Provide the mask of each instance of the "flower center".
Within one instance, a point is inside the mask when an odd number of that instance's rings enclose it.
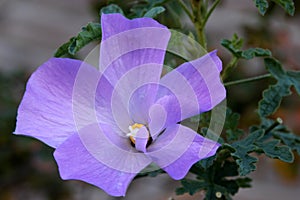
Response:
[[[140,129],[141,128],[145,126],[145,125],[137,123],[134,124],[130,126],[129,127],[129,131],[131,132],[127,133],[126,137],[127,136],[128,136],[130,140],[133,147],[135,147],[136,142],[136,138],[137,134]],[[152,142],[152,138],[150,134],[149,133],[148,131],[148,139],[146,147],[148,147]]]
[[[126,135],[129,136],[130,141],[134,144],[135,144],[135,139],[137,132],[145,125],[136,123],[131,126],[129,126],[129,130],[130,132]]]

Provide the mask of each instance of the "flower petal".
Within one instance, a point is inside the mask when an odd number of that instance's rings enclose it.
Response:
[[[135,137],[135,147],[137,150],[142,152],[146,152],[146,147],[148,142],[149,134],[147,129],[144,125],[137,133]]]
[[[146,124],[148,123],[148,115],[149,109],[153,104],[156,98],[156,94],[158,90],[159,85],[157,84],[145,84],[134,90],[130,96],[129,102],[129,106],[130,116],[131,118],[135,123]]]
[[[110,125],[96,124],[92,124],[81,129],[78,133],[82,143],[90,154],[96,159],[103,164],[111,168],[128,173],[137,173],[151,163],[151,159],[144,154],[138,151],[130,145],[130,139],[126,136],[120,135],[114,132]]]
[[[155,63],[160,64],[158,67],[153,69],[157,71],[157,75],[160,76],[164,59],[165,53],[170,36],[170,33],[168,29],[154,20],[149,18],[142,18],[131,20],[126,19],[125,17],[119,14],[102,14],[101,18],[102,32],[102,39],[100,51],[100,64],[99,68],[101,72],[105,72],[109,81],[114,85],[128,70],[137,66],[148,63]]]
[[[101,188],[110,195],[115,196],[125,196],[126,191],[128,186],[134,177],[135,177],[136,173],[129,173],[122,171],[117,170],[100,162],[94,157],[90,153],[85,147],[82,142],[78,134],[74,134],[69,138],[55,150],[54,155],[56,161],[58,165],[60,174],[63,180],[70,179],[81,180],[89,183]]]
[[[159,79],[157,75],[157,71],[153,69],[158,67],[159,64],[149,63],[131,69],[122,76],[114,87],[111,102],[112,111],[114,118],[121,130],[127,132],[129,126],[133,124],[134,120],[137,122],[145,122],[145,115],[147,108],[151,105],[154,100],[151,96],[152,94],[155,98],[157,87],[147,87],[147,85],[152,84],[154,85],[158,83]],[[141,108],[141,101],[143,94],[147,102],[145,105],[145,109],[141,110],[141,113],[136,109],[134,109],[136,104],[137,108]],[[152,92],[146,95],[140,92]],[[126,108],[121,110],[121,107]],[[134,96],[139,95],[141,96]]]
[[[222,67],[220,59],[216,56],[216,51],[211,52],[198,59],[183,64],[174,70],[164,76],[161,80],[161,84],[166,87],[174,93],[180,104],[182,116],[182,120],[189,117],[193,116],[211,109],[223,100],[226,96],[226,92],[224,87],[220,79],[219,74]],[[164,91],[159,91],[159,93],[164,93]]]
[[[211,156],[215,154],[219,144],[216,142],[203,137],[192,130],[184,126],[176,124],[176,125],[167,128],[163,134],[157,138],[157,140],[150,146],[149,146],[147,155],[151,157],[153,161],[166,171],[172,178],[177,180],[182,178],[186,175],[193,164],[200,160]]]
[[[150,108],[149,111],[149,128],[152,138],[155,139],[157,135],[167,127],[171,125],[175,124],[180,121],[181,117],[181,111],[179,102],[176,97],[176,96],[169,92],[169,94],[159,98]]]
[[[132,124],[134,121],[145,122],[145,112],[146,108],[139,113],[134,108],[131,114],[129,104],[139,104],[139,98],[130,98],[136,90],[146,84],[158,83],[160,79],[165,53],[170,36],[170,31],[164,26],[152,19],[146,18],[142,18],[130,20],[119,14],[104,14],[101,16],[102,34],[103,34],[100,51],[99,69],[114,88],[111,105],[114,119],[117,123],[120,129],[124,132],[128,131],[128,126]]]
[[[83,72],[85,76],[96,75],[96,77],[99,73],[96,69],[77,60],[62,58],[64,59],[56,58],[52,58],[41,66],[38,69],[31,77],[28,82],[24,96],[18,110],[16,129],[14,133],[35,137],[49,145],[49,146],[56,147],[66,140],[70,135],[76,132],[76,128],[73,117],[72,102],[73,89],[77,74],[80,68],[84,68]]]

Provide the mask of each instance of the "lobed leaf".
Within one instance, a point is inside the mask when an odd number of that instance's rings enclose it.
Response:
[[[249,155],[249,153],[253,152],[257,150],[258,150],[256,145],[254,143],[263,137],[264,133],[264,130],[260,129],[251,133],[245,138],[244,139],[234,143],[231,146],[235,148],[235,152],[231,153],[231,154],[236,160],[236,162],[239,166],[239,173],[241,176],[245,176],[251,172],[256,170],[256,168],[255,164],[258,160],[258,159]]]
[[[82,48],[91,42],[96,40],[100,40],[101,38],[101,25],[98,23],[88,23],[87,26],[83,27],[81,31],[81,32],[78,33],[77,36],[71,38],[69,41],[58,48],[54,55],[56,57],[61,57],[69,54],[73,56]]]
[[[79,33],[78,34],[72,42],[69,47],[69,53],[73,55],[74,55],[82,48],[92,41],[96,40],[100,40],[102,35],[101,26],[99,23],[87,23],[89,24],[85,27],[83,27],[81,32]]]
[[[272,55],[271,51],[267,49],[257,48],[250,48],[242,52],[241,57],[242,58],[247,60],[252,59],[255,57],[268,57]]]
[[[255,4],[255,5],[258,9],[261,14],[264,15],[266,13],[267,9],[269,6],[268,1],[266,0],[254,0]]]
[[[274,113],[278,108],[279,107],[282,100],[282,97],[287,96],[291,94],[289,87],[289,85],[279,84],[275,84],[277,85],[272,85],[267,89],[263,92],[263,99],[260,101],[259,102],[258,112],[261,117],[265,117],[270,115]]]
[[[283,97],[287,96],[291,94],[290,90],[291,86],[294,86],[298,94],[300,94],[300,72],[294,71],[288,71],[283,69],[281,64],[280,63],[280,62],[273,58],[265,58],[264,60],[266,68],[277,81],[276,85],[272,85],[267,89],[263,92],[263,96],[262,100],[259,101],[258,112],[261,118],[262,117],[266,117],[274,113],[278,108],[279,107]]]
[[[176,193],[177,195],[181,195],[185,193],[189,193],[191,195],[195,194],[197,192],[206,188],[207,188],[208,184],[203,181],[196,180],[184,179],[183,179],[181,182],[181,183],[183,187],[179,188],[176,189]]]
[[[250,48],[246,50],[241,50],[243,44],[243,40],[240,38],[235,34],[234,34],[231,40],[225,39],[224,38],[221,42],[222,47],[223,46],[231,52],[236,58],[245,59],[247,60],[252,59],[255,57],[268,57],[272,55],[271,51],[267,49],[257,48]]]
[[[281,6],[285,11],[286,12],[290,15],[293,16],[295,11],[295,7],[294,2],[293,0],[271,0],[273,1],[277,4]]]
[[[144,17],[154,18],[165,11],[165,8],[161,6],[157,6],[159,7],[154,7],[147,11],[144,15]]]
[[[237,128],[239,123],[240,115],[239,114],[234,112],[228,108],[226,112],[226,118],[224,126],[224,130],[226,130],[226,141],[230,143],[239,139],[242,134],[243,136],[244,131],[240,129]]]
[[[273,136],[276,138],[280,139],[282,142],[283,143],[289,147],[293,150],[295,150],[300,156],[300,137],[292,133],[289,133],[277,131],[273,133]]]
[[[124,15],[124,13],[122,9],[122,7],[121,9],[118,5],[114,4],[111,4],[107,6],[102,8],[100,11],[100,15],[102,13],[106,14],[115,13],[119,13],[123,15]]]
[[[70,40],[59,47],[54,54],[54,57],[62,57],[69,54],[69,47],[71,44],[75,39],[75,37],[71,37],[73,38],[70,38]]]
[[[288,146],[278,146],[278,145],[280,142],[280,140],[272,140],[268,142],[261,142],[256,143],[257,146],[263,150],[263,151],[268,157],[282,160],[283,162],[287,162],[289,163],[293,162],[294,158],[293,154]]]
[[[271,0],[280,6],[285,10],[285,12],[292,16],[293,14],[294,16],[295,8],[294,1],[292,0]],[[269,6],[268,1],[266,0],[254,0],[255,5],[258,9],[261,14],[264,15],[266,12]]]

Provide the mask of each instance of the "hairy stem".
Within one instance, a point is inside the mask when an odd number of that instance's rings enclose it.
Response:
[[[222,75],[222,80],[224,81],[229,75],[231,71],[235,68],[237,64],[239,59],[235,56],[233,56],[231,60],[227,65],[225,68],[225,69]]]
[[[191,13],[188,7],[187,7],[185,3],[181,0],[178,0],[178,2],[179,4],[188,16],[193,23],[194,21],[195,20],[193,15],[192,12]]]
[[[205,26],[208,20],[212,13],[220,2],[220,0],[216,0],[211,7],[207,13],[202,23],[203,23],[203,26]]]
[[[269,78],[273,75],[269,74],[265,74],[263,75],[262,75],[254,77],[243,79],[234,81],[226,82],[225,81],[224,86],[230,86],[240,84],[251,82],[267,78]]]
[[[279,125],[283,123],[283,120],[282,119],[278,117],[274,123],[269,127],[265,130],[265,134],[268,134],[269,133],[275,128]]]

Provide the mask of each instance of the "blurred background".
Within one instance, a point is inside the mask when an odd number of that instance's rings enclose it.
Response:
[[[77,181],[62,181],[59,176],[56,164],[52,156],[53,150],[35,139],[13,135],[17,108],[25,89],[25,85],[30,75],[37,67],[50,58],[58,47],[80,31],[80,28],[90,22],[99,20],[98,12],[100,7],[107,5],[107,1],[85,0],[50,0],[0,0],[0,163],[0,200],[47,200],[80,199],[103,200],[121,199],[136,200],[140,199],[149,200],[168,200],[172,198],[176,200],[201,199],[201,194],[194,196],[176,196],[174,192],[180,183],[172,180],[166,175],[161,175],[155,178],[142,178],[134,181],[130,187],[126,198],[114,198],[110,197],[96,187]],[[284,63],[285,68],[290,69],[300,70],[300,3],[296,0],[296,13],[294,17],[288,17],[280,7],[272,7],[265,17],[260,16],[252,1],[248,0],[239,1],[233,0],[223,0],[208,22],[207,31],[209,49],[218,49],[218,54],[226,64],[229,59],[229,54],[220,44],[221,39],[225,38],[229,39],[235,33],[245,38],[246,47],[259,47],[271,49],[275,57]],[[297,155],[295,161],[292,165],[263,157],[259,157],[258,170],[250,176],[254,177],[253,187],[249,189],[242,189],[234,199],[239,200],[264,200],[299,199],[300,175],[300,160]],[[261,91],[266,88],[267,81],[259,81],[259,82],[243,85],[228,87],[228,104],[235,111],[241,113],[241,129],[259,121],[254,110],[261,95]],[[296,94],[284,99],[281,109],[272,117],[281,117],[286,125],[300,136],[300,98]],[[167,6],[167,12],[157,19],[169,27],[188,33],[192,25],[173,0]],[[234,80],[264,73],[264,67],[261,59],[255,59],[250,62],[240,62],[237,71],[228,80]],[[127,9],[138,1],[128,0],[130,1],[119,1],[123,8]],[[83,58],[94,45],[89,45],[78,54],[78,58]],[[174,21],[174,16],[181,19]]]

